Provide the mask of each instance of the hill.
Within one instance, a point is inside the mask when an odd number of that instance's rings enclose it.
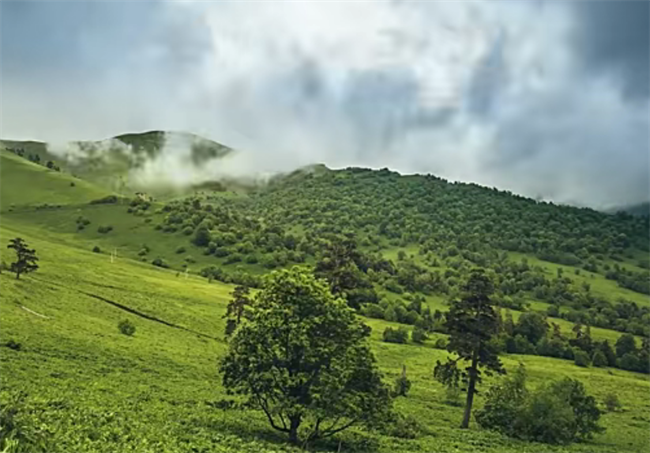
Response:
[[[609,213],[614,214],[618,212],[624,212],[632,215],[645,216],[650,216],[650,202],[644,202],[642,203],[615,208],[608,210]]]
[[[29,141],[0,140],[0,147],[5,151],[44,165],[50,161],[56,166],[71,174],[89,181],[106,189],[124,194],[131,194],[135,191],[144,189],[136,176],[144,166],[160,157],[162,152],[185,154],[191,165],[198,168],[212,160],[221,158],[233,152],[231,148],[191,133],[166,131],[149,131],[140,133],[130,133],[99,141],[76,141],[60,144]]]
[[[623,214],[609,215],[590,210],[537,202],[510,193],[468,184],[452,183],[430,175],[403,176],[388,170],[307,168],[271,179],[268,184],[234,192],[226,187],[206,184],[191,195],[161,202],[131,193],[126,196],[69,173],[69,168],[48,169],[8,151],[2,151],[0,242],[19,236],[36,249],[41,269],[17,281],[6,269],[0,274],[1,356],[5,377],[0,385],[2,420],[10,420],[22,444],[43,438],[45,451],[291,451],[265,422],[264,415],[241,406],[222,388],[215,361],[226,352],[223,316],[234,282],[259,287],[262,274],[291,265],[312,266],[329,262],[342,244],[349,248],[350,282],[343,296],[372,329],[371,345],[387,381],[392,383],[405,365],[413,387],[407,398],[397,398],[396,408],[422,425],[412,433],[354,428],[319,446],[326,451],[484,451],[633,452],[646,450],[650,384],[643,356],[650,330],[650,274],[648,260],[649,219]],[[442,319],[471,268],[484,267],[498,288],[494,298],[505,324],[512,322],[513,332],[502,331],[496,344],[507,370],[525,362],[532,387],[568,375],[579,378],[601,405],[610,393],[619,397],[625,410],[605,413],[602,423],[608,430],[588,443],[560,447],[522,442],[476,427],[464,432],[457,428],[463,411],[431,374],[434,363],[447,357]],[[606,366],[575,366],[573,354],[611,349],[625,333],[636,335],[635,352],[611,357]],[[382,341],[385,328],[426,329],[428,337],[423,343],[394,344]],[[542,339],[533,341],[523,334],[521,321],[539,316],[547,323]],[[159,134],[120,137],[137,149],[158,149]],[[117,326],[125,318],[137,326],[134,336],[122,335]],[[13,259],[4,246],[0,251],[3,264]],[[482,389],[497,381],[489,377]]]

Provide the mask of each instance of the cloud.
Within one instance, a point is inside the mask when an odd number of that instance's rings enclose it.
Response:
[[[210,178],[225,172],[244,174],[286,171],[308,164],[387,166],[405,172],[431,172],[447,178],[481,183],[528,195],[599,207],[648,199],[648,26],[645,2],[477,1],[447,2],[378,1],[374,2],[180,2],[56,2],[9,2],[1,4],[1,137],[52,140],[101,139],[129,131],[153,129],[187,130],[242,150],[226,161],[205,166],[199,175],[184,164],[189,152],[181,146],[166,147],[167,156],[147,167],[146,178],[166,178],[177,182]]]

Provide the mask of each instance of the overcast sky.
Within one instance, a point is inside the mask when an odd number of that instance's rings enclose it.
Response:
[[[397,1],[353,2],[234,2],[117,2],[1,1],[0,110],[0,138],[54,141],[104,138],[126,132],[159,129],[191,131],[241,150],[240,165],[251,171],[282,171],[319,161],[333,167],[356,165],[391,168],[403,172],[431,173],[453,180],[469,181],[557,201],[601,207],[643,201],[649,199],[649,3],[645,1]]]

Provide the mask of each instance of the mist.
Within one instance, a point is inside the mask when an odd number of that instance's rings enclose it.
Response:
[[[543,1],[514,3],[494,1],[427,2],[389,1],[339,3],[181,2],[24,2],[0,4],[2,64],[0,138],[45,140],[54,152],[74,156],[65,141],[102,140],[119,134],[157,129],[190,132],[234,148],[233,154],[197,167],[189,158],[192,145],[170,134],[160,155],[144,164],[130,177],[143,184],[170,184],[178,187],[226,177],[263,177],[320,162],[334,169],[348,166],[387,167],[405,173],[431,173],[445,178],[493,186],[532,197],[599,208],[636,203],[650,199],[648,87],[649,50],[648,3],[628,1],[579,2]]]

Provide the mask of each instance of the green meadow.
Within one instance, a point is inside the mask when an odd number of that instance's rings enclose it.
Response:
[[[41,443],[45,452],[263,452],[298,451],[268,425],[263,413],[228,403],[238,399],[224,390],[216,365],[229,346],[223,337],[226,307],[234,286],[198,276],[199,269],[211,265],[242,269],[259,275],[269,270],[257,264],[224,264],[224,259],[207,254],[181,232],[164,233],[153,228],[164,219],[163,203],[155,203],[143,216],[126,212],[129,204],[88,204],[111,192],[64,172],[54,172],[2,150],[0,206],[0,256],[6,264],[14,258],[5,246],[11,238],[22,237],[38,254],[40,269],[18,279],[5,268],[0,275],[0,403],[20,434],[6,451],[22,451],[20,445]],[[449,353],[433,346],[444,334],[434,331],[423,344],[395,344],[382,342],[383,329],[404,324],[363,317],[363,321],[371,327],[371,345],[386,381],[392,385],[405,366],[413,387],[407,396],[395,398],[395,409],[421,423],[422,432],[411,440],[356,426],[309,448],[314,451],[441,452],[650,452],[650,382],[649,375],[610,367],[577,367],[573,361],[532,355],[504,354],[501,359],[509,371],[524,363],[531,388],[567,376],[579,379],[603,408],[606,395],[616,394],[623,409],[603,414],[600,424],[607,429],[590,441],[563,446],[525,442],[479,428],[473,421],[469,430],[458,429],[464,407],[447,397],[446,388],[432,377],[436,360],[444,360]],[[589,282],[594,293],[614,299],[621,297],[650,307],[648,296],[620,287],[600,274],[583,271],[574,277],[574,267],[550,263],[526,254],[510,252],[512,261],[524,257],[553,276],[561,266],[566,274],[576,278],[575,283]],[[385,247],[384,257],[396,262],[399,249],[425,265],[415,245]],[[449,298],[442,294],[426,295],[426,304],[433,310],[447,311]],[[592,326],[591,337],[615,343],[622,333]],[[500,377],[490,377],[481,385],[475,408],[483,406],[485,390]],[[126,319],[137,327],[134,336],[122,335],[117,324]],[[170,264],[169,270],[151,266],[151,259],[162,257]],[[544,311],[549,304],[530,297],[531,309]],[[567,333],[574,323],[552,318]],[[83,230],[76,230],[79,216],[91,221]],[[106,234],[96,230],[105,224],[114,228]],[[626,265],[640,271],[631,258]],[[512,309],[515,321],[522,312]],[[148,252],[138,254],[146,244]]]

